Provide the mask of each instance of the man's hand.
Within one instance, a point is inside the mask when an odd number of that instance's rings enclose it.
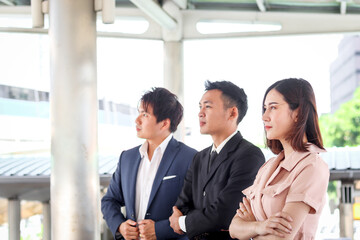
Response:
[[[182,213],[176,206],[173,206],[173,213],[170,217],[169,219],[171,228],[175,231],[174,232],[181,235],[185,233],[181,230],[179,223],[179,217],[184,215]]]
[[[120,225],[118,230],[125,239],[125,240],[129,240],[136,239],[139,237],[139,230],[137,226],[136,227],[136,222],[129,219],[128,220],[124,222]]]
[[[140,239],[145,240],[156,240],[155,226],[155,222],[154,221],[149,219],[144,219],[146,220],[143,220],[138,223],[139,225],[139,233]]]

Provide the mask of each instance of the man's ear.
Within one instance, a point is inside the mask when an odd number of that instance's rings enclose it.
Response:
[[[170,131],[171,120],[168,118],[166,120],[165,118],[162,122],[161,130],[162,128],[162,130],[165,129],[163,130],[168,129]]]
[[[230,110],[230,118],[228,119],[233,119],[237,120],[239,114],[238,112],[238,108],[234,106],[235,107],[232,107],[228,110]]]

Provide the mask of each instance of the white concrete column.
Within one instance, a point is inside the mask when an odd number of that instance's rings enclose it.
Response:
[[[75,240],[84,239],[89,240],[100,239],[99,208],[99,183],[97,153],[97,87],[96,78],[97,74],[96,53],[96,15],[94,9],[94,0],[50,0],[49,5],[50,28],[49,28],[51,81],[50,96],[51,140],[52,171],[51,176],[51,227],[53,240]]]
[[[184,107],[184,85],[183,48],[183,41],[164,41],[164,87],[166,88],[178,96],[180,102]],[[174,135],[176,139],[183,141],[185,134],[185,128],[184,119],[179,125],[177,130]]]
[[[51,238],[51,210],[50,203],[48,202],[43,202],[42,204],[43,226],[43,240],[50,240]]]
[[[341,203],[339,204],[340,216],[340,237],[342,238],[346,238],[353,239],[353,210],[352,203]]]
[[[340,216],[340,237],[353,239],[353,207],[352,207],[354,200],[354,183],[355,182],[351,181],[342,180],[341,183],[341,203],[339,204]]]
[[[9,240],[20,240],[20,227],[21,215],[21,211],[20,200],[16,199],[9,199],[8,202],[8,214],[9,234]]]

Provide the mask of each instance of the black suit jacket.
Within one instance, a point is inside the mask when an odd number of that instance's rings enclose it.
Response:
[[[227,230],[243,196],[242,190],[253,184],[256,175],[259,169],[265,161],[264,156],[260,149],[249,142],[242,138],[241,134],[238,132],[227,142],[214,162],[208,174],[208,166],[211,147],[205,149],[195,155],[193,162],[186,175],[181,193],[176,203],[176,205],[186,217],[185,223],[186,227],[186,233],[189,238],[205,233],[215,234],[223,230]],[[227,233],[223,239],[231,239]]]

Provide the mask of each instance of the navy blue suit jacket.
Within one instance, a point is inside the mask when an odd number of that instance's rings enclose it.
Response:
[[[197,151],[172,138],[169,142],[163,156],[154,180],[149,200],[145,219],[152,219],[155,223],[155,230],[157,239],[188,239],[183,235],[176,234],[170,226],[169,219],[172,213],[172,209],[182,188],[184,178],[193,158]],[[114,236],[121,224],[128,219],[136,220],[135,202],[136,194],[136,182],[138,170],[141,159],[139,151],[139,146],[123,152],[122,152],[115,172],[112,177],[111,181],[106,194],[101,201],[101,209],[105,220]],[[126,209],[126,217],[120,212],[123,205]],[[177,176],[169,179],[163,179],[167,176]]]

